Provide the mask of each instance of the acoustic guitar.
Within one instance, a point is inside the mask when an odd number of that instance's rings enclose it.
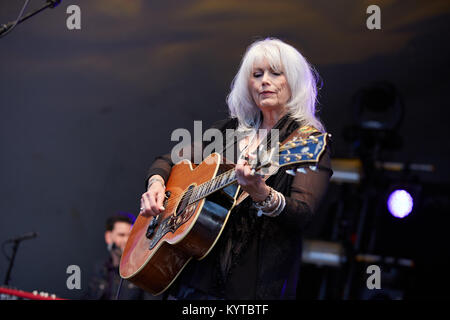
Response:
[[[134,224],[120,261],[120,276],[154,295],[158,295],[167,290],[191,259],[200,260],[207,256],[219,238],[226,224],[232,209],[245,198],[240,195],[238,202],[239,187],[235,174],[234,165],[225,163],[219,153],[213,153],[196,167],[188,160],[183,160],[172,167],[169,179],[166,184],[166,195],[164,203],[165,210],[159,215],[155,217],[147,217],[140,214]],[[316,166],[327,145],[329,133],[302,138],[302,131],[298,129],[292,133],[282,144],[278,144],[278,152],[263,163],[258,164],[257,169],[272,167],[279,168],[284,166],[296,164],[297,171],[288,169],[287,173],[295,175],[296,172],[306,172],[308,165],[311,170],[317,170]]]

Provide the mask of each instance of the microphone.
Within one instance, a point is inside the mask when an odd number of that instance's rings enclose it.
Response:
[[[34,12],[30,13],[25,16],[23,16],[25,10],[30,0],[26,0],[20,12],[18,17],[15,21],[9,22],[6,24],[0,24],[0,37],[4,36],[15,28],[17,24],[21,23],[31,17],[44,10],[48,8],[52,9],[56,7],[60,4],[62,0],[46,0],[46,4],[42,7],[41,8],[34,11]]]
[[[47,0],[47,4],[49,4],[51,8],[55,8],[57,6],[61,3],[61,0]]]
[[[38,233],[34,232],[30,232],[25,234],[24,234],[20,236],[6,240],[6,242],[19,242],[25,240],[32,239],[38,236]]]

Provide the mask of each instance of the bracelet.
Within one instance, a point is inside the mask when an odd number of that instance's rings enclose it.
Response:
[[[272,189],[274,188],[269,187],[269,194],[266,198],[265,200],[257,202],[255,201],[253,201],[253,205],[258,209],[266,208],[267,207],[272,203],[274,190]]]
[[[273,212],[278,207],[280,203],[280,199],[278,195],[278,192],[274,192],[274,194],[272,197],[272,201],[266,204],[268,205],[264,206],[259,206],[255,205],[256,208],[258,209],[257,216],[261,218],[262,214],[270,214],[270,212]],[[273,209],[269,212],[265,211],[270,208],[272,208]]]
[[[151,178],[148,182],[148,184],[147,191],[153,183],[159,181],[162,185],[164,188],[165,186],[164,180],[158,177],[154,177],[156,178]]]
[[[262,211],[262,214],[267,215],[265,216],[275,217],[279,215],[284,209],[286,204],[284,195],[278,192],[279,199],[280,199],[279,203],[275,209],[270,212],[266,212]]]
[[[286,204],[284,195],[279,192],[276,192],[277,196],[278,203],[274,209],[272,211],[268,212],[265,211],[260,208],[257,213],[257,216],[260,217],[264,214],[265,215],[271,217],[275,217],[279,215],[284,209]]]

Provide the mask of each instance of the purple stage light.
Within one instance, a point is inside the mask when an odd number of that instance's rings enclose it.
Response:
[[[392,192],[389,196],[387,203],[389,211],[394,217],[399,218],[403,218],[410,214],[413,208],[413,198],[406,190],[400,189]]]

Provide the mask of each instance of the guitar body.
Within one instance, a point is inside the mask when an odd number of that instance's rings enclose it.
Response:
[[[233,166],[221,164],[222,160],[218,153],[213,153],[195,168],[190,161],[184,160],[172,167],[171,173],[166,185],[166,194],[170,193],[164,204],[165,211],[157,217],[146,217],[139,215],[135,222],[123,253],[120,264],[120,274],[122,278],[130,281],[141,288],[155,295],[163,293],[173,282],[192,258],[200,260],[208,254],[218,239],[228,219],[231,210],[235,205],[239,188],[238,184],[232,184],[193,203],[188,202],[190,192],[196,186],[209,181],[218,175],[232,168]]]

